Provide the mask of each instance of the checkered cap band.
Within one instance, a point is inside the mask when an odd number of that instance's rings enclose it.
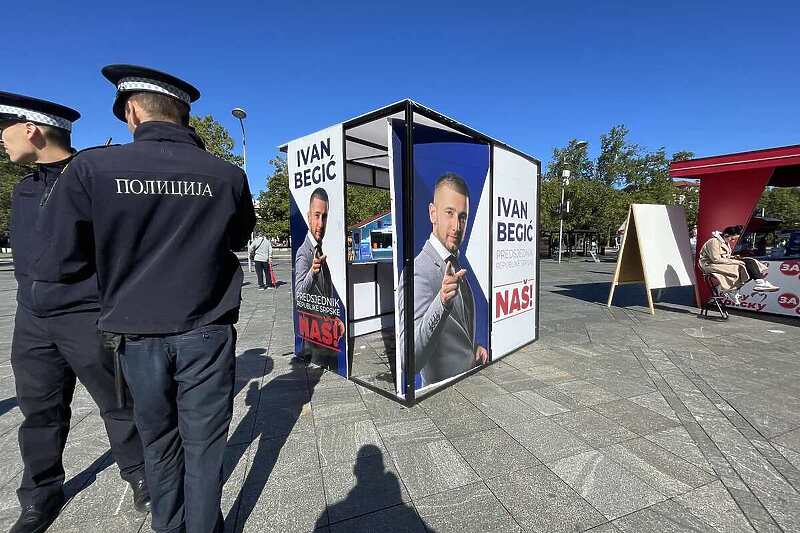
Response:
[[[27,121],[60,128],[70,131],[72,130],[72,122],[64,118],[46,113],[34,111],[27,109],[14,106],[4,105],[0,105],[0,114],[9,114],[18,116]]]
[[[188,93],[170,84],[160,81],[147,78],[135,77],[127,77],[121,79],[118,83],[117,87],[119,92],[143,91],[149,91],[169,95],[189,105],[191,104],[191,99]]]

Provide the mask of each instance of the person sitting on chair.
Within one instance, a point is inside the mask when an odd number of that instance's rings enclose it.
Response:
[[[713,274],[719,280],[720,290],[728,296],[738,305],[740,301],[739,289],[752,279],[755,285],[752,290],[759,292],[773,292],[780,289],[766,280],[767,265],[753,258],[742,258],[732,254],[742,233],[742,225],[728,226],[721,232],[717,231],[713,232],[711,237],[701,248],[698,261],[702,271],[707,274]]]

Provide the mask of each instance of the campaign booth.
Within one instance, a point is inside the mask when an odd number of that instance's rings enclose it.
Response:
[[[404,100],[289,142],[280,149],[287,153],[291,215],[295,356],[335,372],[377,392],[410,405],[421,398],[475,372],[538,338],[538,266],[540,161],[411,100]],[[389,192],[391,208],[347,227],[347,186],[380,188]]]
[[[699,179],[699,197],[697,251],[717,231],[733,225],[742,225],[746,230],[734,253],[754,257],[767,264],[769,268],[768,280],[781,289],[771,293],[753,291],[753,283],[749,283],[740,289],[741,301],[737,306],[732,300],[725,301],[728,307],[758,312],[800,317],[800,227],[779,227],[765,225],[765,219],[752,216],[766,187],[800,187],[800,145],[796,145],[672,162],[669,172],[672,177]],[[698,306],[709,298],[709,288],[700,282]],[[769,250],[762,238],[768,232],[774,243]],[[702,281],[703,277],[695,260],[697,279]]]

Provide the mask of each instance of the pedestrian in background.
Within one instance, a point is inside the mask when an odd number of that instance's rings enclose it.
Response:
[[[272,266],[272,253],[273,253],[271,241],[263,234],[259,234],[250,244],[248,248],[251,260],[254,261],[258,285],[258,290],[264,290],[267,288],[274,288]]]

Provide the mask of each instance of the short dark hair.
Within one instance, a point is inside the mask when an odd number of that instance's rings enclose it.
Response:
[[[434,188],[434,196],[439,187],[446,185],[448,186],[457,192],[464,195],[469,199],[469,191],[464,178],[457,174],[452,172],[447,172],[442,175],[436,180]]]
[[[47,142],[55,145],[61,148],[68,150],[71,148],[71,132],[62,128],[43,125],[37,125],[42,132],[43,136]]]
[[[724,237],[737,236],[741,236],[743,229],[742,225],[736,225],[727,227],[721,232]]]
[[[309,208],[315,198],[323,201],[327,204],[329,204],[328,194],[324,188],[318,187],[313,191],[309,201]]]
[[[163,120],[179,124],[183,126],[188,126],[189,122],[189,114],[190,110],[188,105],[170,96],[152,92],[138,92],[130,95],[129,100],[134,100],[155,120]]]

